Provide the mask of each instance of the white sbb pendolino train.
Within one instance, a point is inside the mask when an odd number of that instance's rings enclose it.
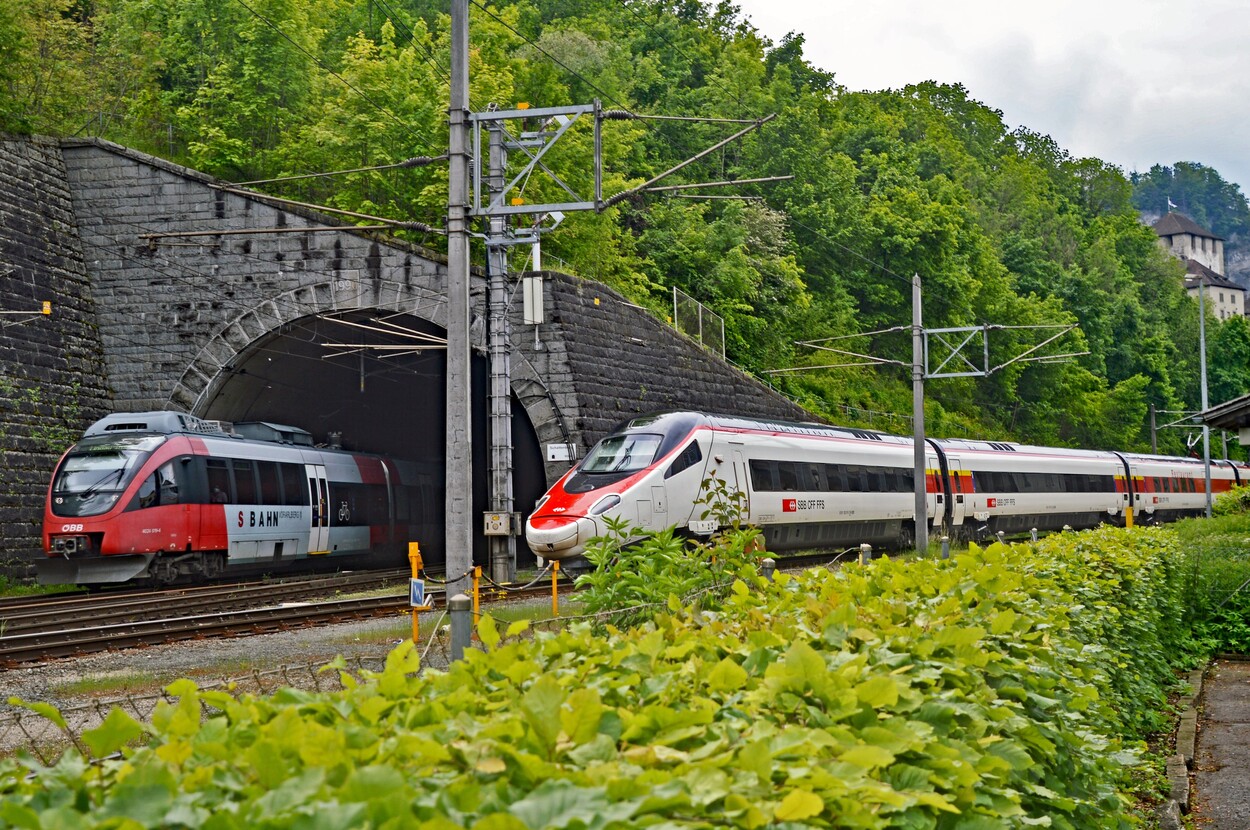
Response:
[[[704,516],[705,481],[717,478],[740,505],[741,521],[761,528],[768,550],[826,549],[864,544],[903,549],[913,543],[915,516],[913,439],[857,429],[676,411],[637,417],[613,430],[541,498],[526,525],[527,544],[540,558],[565,559],[582,554],[589,539],[606,534],[608,518],[623,519],[640,532],[675,527],[697,537],[716,531],[716,518]],[[1204,463],[1201,459],[1054,448],[975,440],[934,439],[926,441],[926,505],[928,526],[962,540],[984,539],[1001,531],[1010,534],[1125,523],[1130,507],[1136,524],[1147,524],[1203,514],[1206,505]],[[1250,481],[1250,465],[1220,459],[1210,463],[1211,490],[1216,494]]]
[[[47,556],[37,564],[40,583],[47,584],[89,584],[140,581],[160,584],[218,576],[227,572],[264,570],[273,573],[313,559],[400,566],[409,539],[429,538],[442,521],[441,479],[429,465],[315,446],[305,430],[266,423],[237,424],[228,432],[221,424],[170,411],[112,414],[93,424],[59,461],[51,481],[45,506],[43,545]]]

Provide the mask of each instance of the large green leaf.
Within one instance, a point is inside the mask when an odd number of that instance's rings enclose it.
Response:
[[[84,731],[81,736],[95,757],[101,757],[115,752],[140,737],[144,732],[144,728],[130,715],[115,707],[111,710],[99,727]]]

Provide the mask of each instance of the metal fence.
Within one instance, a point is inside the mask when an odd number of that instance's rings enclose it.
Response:
[[[711,311],[700,302],[674,287],[673,292],[673,324],[676,329],[715,354],[725,358],[725,330],[723,318]]]

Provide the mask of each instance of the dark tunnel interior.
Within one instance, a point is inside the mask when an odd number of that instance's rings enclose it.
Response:
[[[237,358],[211,400],[194,415],[231,422],[264,421],[298,427],[311,433],[317,445],[340,443],[344,449],[436,464],[441,470],[445,463],[445,330],[417,317],[376,310],[357,311],[308,317],[287,324],[260,340]],[[474,562],[486,565],[487,558],[481,515],[487,506],[487,460],[488,362],[484,355],[474,353],[472,362]],[[546,487],[538,438],[524,410],[513,397],[514,492],[515,510],[527,516]],[[444,548],[442,538],[422,540],[422,549],[441,561]],[[535,562],[522,537],[517,540],[518,565],[524,567]]]

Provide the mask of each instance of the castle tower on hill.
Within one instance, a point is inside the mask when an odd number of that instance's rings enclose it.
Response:
[[[1169,212],[1152,225],[1163,248],[1182,260],[1186,266],[1185,286],[1189,294],[1196,299],[1200,290],[1205,292],[1205,304],[1217,318],[1223,320],[1235,315],[1244,316],[1246,312],[1246,290],[1225,277],[1224,239],[1204,229],[1192,220],[1182,214]]]

